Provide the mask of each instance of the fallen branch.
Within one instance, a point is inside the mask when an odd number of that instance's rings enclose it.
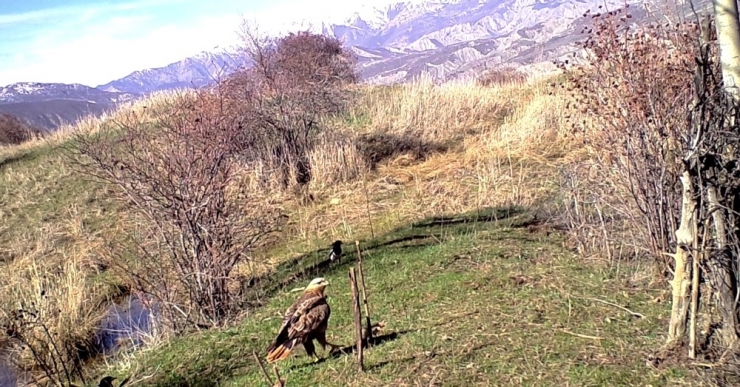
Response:
[[[595,336],[580,334],[563,329],[558,329],[560,332],[568,334],[577,337],[586,339],[597,340],[603,340],[604,338],[599,336]]]
[[[611,302],[595,298],[589,298],[581,298],[584,299],[594,301],[615,307],[624,311],[628,313],[633,316],[640,318],[646,318],[642,314],[635,312],[627,308]],[[582,297],[577,297],[580,298]]]

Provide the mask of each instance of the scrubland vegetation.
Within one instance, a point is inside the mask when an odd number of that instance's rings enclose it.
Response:
[[[128,377],[132,385],[185,386],[258,385],[263,382],[250,353],[262,353],[276,333],[282,313],[297,295],[288,291],[319,275],[330,279],[329,300],[333,310],[328,333],[332,341],[351,345],[353,332],[346,271],[354,259],[352,241],[361,241],[374,317],[387,323],[381,342],[367,350],[368,371],[359,375],[349,354],[312,364],[298,352],[278,367],[289,385],[724,385],[737,374],[723,341],[712,335],[723,324],[709,311],[701,316],[696,358],[688,361],[681,332],[667,330],[676,315],[669,284],[676,269],[665,253],[676,254],[681,202],[681,157],[692,145],[695,57],[699,57],[697,24],[647,29],[626,37],[617,36],[619,13],[604,18],[587,47],[597,60],[590,66],[564,66],[565,73],[534,82],[508,70],[476,80],[435,85],[423,77],[408,85],[378,86],[358,84],[351,57],[332,39],[300,33],[272,43],[245,30],[245,50],[256,66],[204,90],[159,93],[101,118],[87,120],[43,138],[0,148],[0,266],[0,348],[40,384],[90,383],[103,374]],[[122,345],[115,355],[99,356],[94,336],[110,304],[134,296],[158,312],[138,349]],[[337,238],[346,242],[347,257],[341,265],[327,265],[328,247]],[[701,364],[722,361],[708,370]],[[707,80],[706,93],[716,90]]]

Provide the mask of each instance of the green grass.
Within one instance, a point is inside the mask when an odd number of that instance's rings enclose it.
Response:
[[[618,270],[595,263],[586,263],[564,247],[562,235],[528,231],[531,213],[517,208],[448,218],[437,218],[406,227],[363,244],[365,271],[373,320],[387,322],[381,341],[365,352],[366,373],[358,373],[353,354],[339,355],[313,365],[301,347],[277,367],[289,386],[351,386],[576,385],[662,385],[680,383],[687,377],[680,368],[653,369],[646,365],[647,355],[662,345],[668,305],[651,302],[655,292],[633,278],[638,269],[624,263]],[[330,341],[350,347],[354,341],[350,292],[347,270],[356,257],[349,253],[341,265],[327,267],[317,263],[322,256],[315,253],[285,264],[275,276],[276,282],[259,283],[267,302],[234,327],[184,336],[159,347],[145,350],[133,358],[134,379],[147,386],[266,386],[251,355],[254,350],[261,356],[278,329],[283,312],[299,295],[288,290],[305,284],[314,276],[324,276],[332,282],[327,292],[332,310],[328,335]],[[640,319],[618,308],[591,299],[597,299],[621,305],[645,316]],[[131,371],[121,370],[118,376],[127,376]],[[319,347],[319,356],[329,355]],[[355,250],[350,242],[344,250]]]

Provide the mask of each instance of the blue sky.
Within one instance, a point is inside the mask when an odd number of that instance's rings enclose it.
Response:
[[[79,83],[95,86],[123,77],[134,71],[154,67],[160,67],[215,47],[225,48],[238,43],[237,32],[243,19],[257,22],[261,32],[276,33],[326,21],[337,21],[345,18],[362,5],[381,5],[391,1],[384,0],[244,0],[0,0],[0,86],[18,82],[50,82]]]

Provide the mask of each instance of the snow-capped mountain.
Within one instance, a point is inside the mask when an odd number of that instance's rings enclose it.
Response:
[[[110,92],[79,84],[21,82],[0,88],[0,113],[8,113],[18,117],[27,124],[36,128],[49,129],[55,129],[62,125],[72,123],[87,115],[99,115],[114,108],[120,103],[133,99],[137,95],[126,93]]]
[[[577,50],[576,42],[584,40],[580,32],[584,26],[591,23],[590,17],[583,17],[586,11],[605,12],[628,6],[635,23],[662,19],[661,10],[679,11],[688,16],[691,12],[688,0],[409,0],[393,3],[381,8],[358,6],[353,14],[337,21],[328,20],[317,29],[321,32],[337,37],[353,50],[359,59],[359,68],[365,81],[372,83],[406,82],[425,72],[438,81],[470,76],[500,65],[548,64]],[[25,83],[12,85],[0,89],[0,112],[12,109],[23,118],[54,127],[63,115],[65,120],[83,114],[99,112],[124,100],[142,96],[158,90],[204,86],[228,75],[245,64],[245,58],[237,53],[222,51],[200,54],[163,67],[137,71],[125,77],[94,88],[82,85]],[[694,4],[700,10],[712,4],[709,0],[695,0]],[[51,114],[55,119],[48,119],[44,114]]]
[[[59,99],[79,101],[87,101],[93,103],[115,103],[131,99],[134,96],[126,93],[110,92],[79,84],[42,83],[30,82],[20,82],[0,88],[0,104],[8,103],[33,102],[48,100]]]

